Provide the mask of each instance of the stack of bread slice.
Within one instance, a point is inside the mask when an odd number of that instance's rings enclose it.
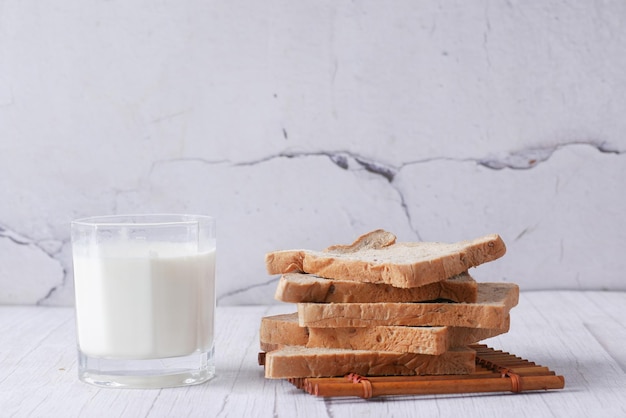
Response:
[[[504,241],[496,234],[457,243],[396,242],[395,235],[383,230],[376,230],[361,236],[352,245],[334,245],[322,251],[302,250],[276,251],[265,255],[268,274],[282,274],[274,296],[280,301],[297,304],[297,313],[263,317],[261,321],[260,345],[264,355],[265,377],[270,378],[294,378],[342,376],[353,373],[363,376],[472,374],[475,370],[475,352],[467,346],[509,331],[509,312],[518,303],[519,289],[517,284],[476,282],[468,273],[469,269],[504,256],[506,249]]]

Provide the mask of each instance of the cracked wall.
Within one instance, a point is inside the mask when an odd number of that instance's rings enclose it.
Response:
[[[189,1],[143,7],[138,2],[68,1],[60,5],[36,5],[7,0],[0,21],[0,303],[70,305],[73,297],[69,221],[75,217],[126,212],[196,212],[214,215],[219,219],[218,299],[221,304],[271,303],[277,278],[264,274],[264,252],[284,248],[318,248],[349,241],[369,229],[388,228],[402,240],[459,240],[493,232],[501,233],[509,248],[507,256],[471,272],[480,280],[518,282],[523,289],[626,289],[619,273],[626,267],[616,251],[626,244],[626,229],[620,219],[624,202],[626,107],[624,61],[626,6],[621,4],[570,4],[560,1],[514,3],[482,0],[475,4],[430,1],[387,5],[375,2],[258,2],[223,4]]]

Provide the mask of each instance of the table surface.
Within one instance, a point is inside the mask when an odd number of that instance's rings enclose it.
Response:
[[[126,417],[195,416],[218,417],[343,417],[462,416],[501,417],[507,415],[537,417],[553,416],[574,417],[596,416],[601,417],[626,417],[626,323],[624,319],[626,292],[541,291],[521,293],[519,305],[512,310],[510,332],[484,341],[491,347],[507,351],[547,367],[565,377],[565,388],[560,390],[519,393],[405,396],[365,399],[355,398],[322,398],[309,395],[283,380],[266,380],[257,362],[259,324],[263,316],[296,311],[292,304],[261,306],[221,307],[217,308],[217,377],[205,384],[190,387],[148,390],[102,389],[78,381],[75,344],[74,311],[70,308],[0,306],[0,416]]]

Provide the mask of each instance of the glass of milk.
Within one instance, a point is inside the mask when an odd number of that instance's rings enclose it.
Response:
[[[207,216],[167,214],[92,217],[73,221],[71,227],[74,271],[75,301],[79,366],[79,378],[84,382],[107,387],[157,388],[197,384],[208,380],[215,375],[214,351],[215,272],[216,223],[214,218]]]

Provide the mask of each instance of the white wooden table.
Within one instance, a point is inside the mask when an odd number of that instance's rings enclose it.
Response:
[[[0,306],[0,417],[19,417],[162,417],[198,416],[211,417],[344,417],[463,416],[499,417],[509,416],[550,417],[626,417],[626,292],[528,292],[521,295],[519,304],[512,312],[511,330],[507,334],[485,341],[489,346],[507,351],[547,367],[565,377],[565,389],[545,392],[520,393],[408,396],[365,399],[355,398],[323,398],[311,396],[282,380],[266,380],[257,361],[259,324],[262,316],[294,311],[294,305],[219,307],[217,314],[217,357],[218,377],[205,384],[191,387],[155,390],[101,389],[77,381],[74,316],[72,308]]]

